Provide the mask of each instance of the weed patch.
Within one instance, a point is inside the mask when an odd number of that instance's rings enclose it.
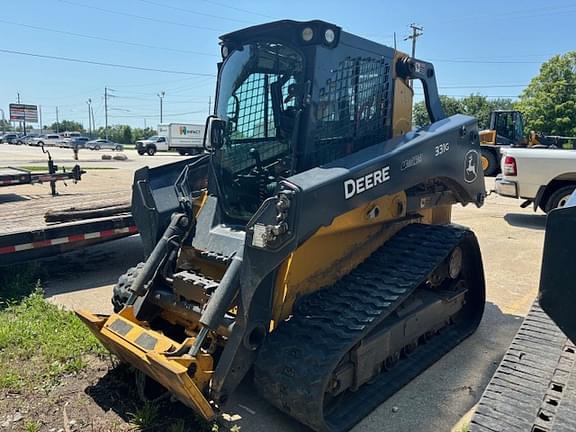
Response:
[[[77,373],[86,366],[85,355],[90,354],[104,354],[104,350],[90,332],[73,313],[61,309],[45,301],[41,291],[37,290],[19,303],[9,303],[0,313],[0,365],[0,387],[18,390],[24,385],[56,384],[62,375]]]

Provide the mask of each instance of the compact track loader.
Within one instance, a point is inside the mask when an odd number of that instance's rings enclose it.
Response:
[[[484,276],[477,240],[470,230],[450,223],[453,203],[482,205],[485,192],[476,119],[461,115],[445,117],[439,100],[433,65],[343,31],[339,27],[322,21],[278,21],[222,35],[215,112],[207,119],[206,155],[136,173],[133,188],[133,213],[147,252],[147,260],[121,277],[114,291],[115,314],[103,317],[79,310],[78,314],[109,350],[167,388],[173,395],[207,419],[212,419],[250,370],[255,386],[267,401],[316,431],[346,431],[382,402],[471,334],[480,322],[484,305]],[[411,131],[412,80],[421,80],[432,125]]]

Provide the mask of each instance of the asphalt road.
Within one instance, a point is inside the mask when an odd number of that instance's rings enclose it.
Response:
[[[173,152],[158,152],[155,156],[139,155],[136,150],[128,149],[121,152],[116,152],[108,150],[95,151],[87,149],[79,149],[79,161],[75,161],[72,149],[53,147],[46,147],[55,162],[63,166],[71,166],[77,163],[84,167],[103,167],[133,170],[146,165],[152,166],[151,167],[182,159],[183,157]],[[41,148],[36,146],[0,144],[0,166],[42,166],[46,165],[47,155],[43,154]],[[106,154],[115,155],[120,153],[125,154],[129,160],[124,161],[108,160],[102,160],[102,155]]]
[[[520,201],[490,195],[482,208],[455,206],[453,213],[454,222],[471,227],[478,236],[483,256],[487,287],[487,303],[483,320],[477,332],[377,409],[354,428],[353,432],[415,432],[461,431],[469,416],[537,293],[545,222],[545,215],[519,208]],[[44,265],[51,271],[45,286],[48,299],[70,308],[82,308],[103,313],[111,311],[110,299],[112,287],[116,280],[126,269],[143,259],[139,237],[131,237],[45,260]],[[266,403],[256,395],[249,382],[242,385],[229,404],[228,412],[242,430],[253,432],[283,432],[304,430],[301,426]],[[96,153],[86,150],[80,152],[80,164],[86,166],[110,166],[120,169],[99,173],[106,177],[108,184],[124,187],[129,186],[132,172],[144,164],[156,165],[180,159],[178,155],[139,156],[132,150],[125,151],[130,161],[101,161]],[[40,149],[0,145],[0,165],[32,165],[45,160]],[[52,149],[53,157],[60,163],[73,162],[71,149]],[[96,180],[88,181],[81,187],[96,187],[104,181],[96,176]],[[493,180],[487,179],[487,190],[492,188]]]

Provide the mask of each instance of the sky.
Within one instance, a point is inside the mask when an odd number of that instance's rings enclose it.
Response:
[[[0,108],[8,115],[8,104],[16,102],[19,92],[21,102],[41,106],[43,125],[55,122],[57,108],[60,120],[76,120],[88,127],[88,99],[94,110],[96,126],[104,126],[104,88],[109,88],[109,125],[126,124],[137,127],[155,126],[159,123],[160,101],[158,94],[163,93],[163,122],[203,123],[214,97],[216,67],[219,57],[218,35],[248,26],[280,19],[310,20],[319,19],[336,24],[345,30],[393,47],[395,34],[398,50],[410,52],[409,25],[415,23],[423,27],[423,35],[417,39],[416,57],[434,62],[440,93],[460,97],[475,93],[493,97],[517,97],[539,70],[541,63],[554,55],[575,50],[574,24],[576,16],[576,1],[563,0],[508,2],[497,0],[447,2],[415,0],[409,2],[318,0],[233,0],[38,0],[16,1],[2,0],[0,19]],[[63,58],[126,66],[122,67],[62,60]]]

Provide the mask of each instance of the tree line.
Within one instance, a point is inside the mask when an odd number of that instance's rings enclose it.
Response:
[[[557,55],[541,65],[539,72],[531,81],[521,94],[516,102],[506,98],[490,99],[478,94],[459,99],[448,96],[440,96],[441,102],[447,115],[452,115],[458,113],[470,115],[478,119],[480,129],[486,129],[489,125],[490,111],[498,109],[516,109],[522,113],[525,121],[525,132],[527,136],[531,130],[548,135],[576,136],[576,50],[562,55]],[[414,104],[413,111],[413,123],[417,126],[423,126],[429,123],[424,101]]]

